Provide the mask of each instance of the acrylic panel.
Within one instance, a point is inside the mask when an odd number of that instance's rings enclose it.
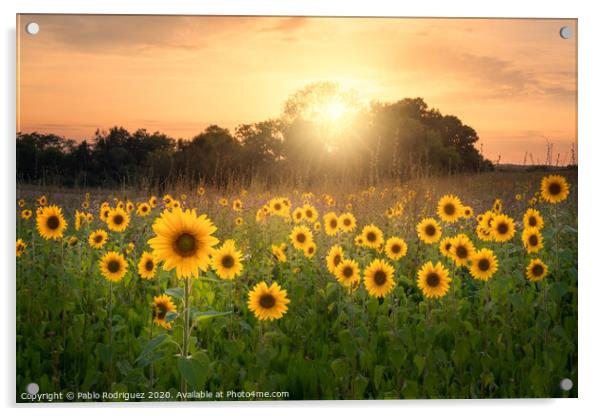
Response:
[[[16,255],[16,402],[416,399],[577,397],[577,19],[492,19],[22,14],[17,16]]]

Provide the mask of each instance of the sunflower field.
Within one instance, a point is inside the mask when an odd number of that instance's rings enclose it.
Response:
[[[203,184],[177,185],[165,190],[84,190],[18,185],[16,230],[17,348],[16,364],[17,402],[30,383],[37,383],[40,392],[74,392],[64,400],[260,400],[577,397],[577,178],[574,170],[556,173],[502,172],[417,180],[368,188],[345,186],[311,189],[247,187],[212,188]],[[576,383],[571,390],[560,388],[564,378]]]

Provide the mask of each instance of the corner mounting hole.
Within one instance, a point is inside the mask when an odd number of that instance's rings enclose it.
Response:
[[[562,28],[561,26],[559,33],[561,38],[564,39],[568,39],[572,36],[572,32],[571,28],[567,26],[563,26]]]
[[[561,389],[565,391],[569,391],[572,389],[573,385],[573,383],[571,379],[566,378],[562,380],[561,379],[560,385]]]
[[[35,22],[30,22],[29,24],[28,22],[25,28],[27,33],[31,35],[37,35],[40,29],[39,25]]]

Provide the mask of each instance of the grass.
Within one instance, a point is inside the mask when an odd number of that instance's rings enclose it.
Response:
[[[192,328],[187,341],[187,356],[182,356],[184,284],[173,273],[161,270],[153,280],[142,280],[137,273],[137,262],[153,233],[151,225],[161,209],[154,209],[151,217],[138,217],[132,211],[132,221],[124,234],[110,232],[109,242],[99,251],[86,244],[90,231],[107,227],[98,220],[98,206],[105,200],[113,204],[115,198],[137,202],[149,199],[151,191],[127,190],[90,190],[90,211],[96,218],[75,232],[73,214],[84,199],[84,190],[18,186],[18,194],[34,212],[32,220],[17,219],[17,236],[29,244],[24,254],[17,258],[17,401],[29,382],[38,382],[41,392],[85,392],[144,393],[146,401],[194,399],[194,391],[213,391],[213,399],[234,399],[224,392],[287,392],[285,399],[483,398],[538,397],[577,397],[577,186],[575,173],[565,172],[572,188],[568,199],[557,207],[538,201],[534,206],[544,215],[544,249],[536,255],[527,254],[520,240],[523,213],[538,190],[542,174],[521,172],[425,179],[400,185],[380,186],[370,192],[350,186],[316,189],[313,201],[321,216],[330,210],[343,213],[350,193],[356,195],[351,211],[357,218],[359,231],[330,237],[322,231],[314,234],[318,252],[311,260],[291,247],[288,237],[293,224],[275,216],[262,223],[255,222],[255,212],[273,196],[289,196],[294,208],[302,203],[302,190],[249,188],[244,196],[240,189],[208,189],[202,197],[184,183],[167,191],[186,205],[208,215],[216,225],[219,241],[232,238],[244,255],[244,274],[232,281],[220,280],[211,270],[192,282],[189,310]],[[503,212],[516,220],[517,234],[506,244],[479,241],[474,218],[443,226],[443,236],[466,233],[478,248],[492,248],[499,260],[499,271],[487,282],[472,279],[466,268],[455,268],[438,250],[419,241],[414,226],[425,216],[436,217],[436,203],[444,194],[456,194],[478,214],[490,209],[496,197],[503,201]],[[336,242],[362,267],[386,254],[353,245],[353,237],[370,222],[382,228],[386,237],[399,236],[408,243],[408,255],[391,263],[395,268],[395,289],[382,299],[369,297],[363,285],[350,296],[328,271],[323,257]],[[261,281],[275,281],[288,291],[289,311],[278,321],[258,321],[246,306],[248,290]],[[43,241],[35,229],[35,198],[44,193],[52,204],[62,205],[69,226],[62,241]],[[427,260],[443,261],[453,274],[452,288],[443,299],[426,299],[416,285],[416,271]],[[110,284],[99,274],[98,259],[108,250],[121,251],[128,259],[128,271],[122,281]],[[171,294],[179,314],[170,314],[172,330],[152,324],[152,297],[164,293]],[[536,256],[548,265],[551,273],[540,283],[525,279],[525,266]],[[271,244],[288,243],[287,263],[278,263],[271,255]],[[217,203],[219,197],[241,198],[245,206],[241,214]],[[403,215],[390,218],[383,213],[403,200]],[[570,392],[562,391],[559,384],[566,377],[576,384]],[[336,202],[336,207],[327,207],[321,194],[328,193]],[[119,396],[79,398],[100,400],[124,399]],[[79,239],[73,246],[66,242],[71,235]],[[233,220],[240,215],[245,222],[238,227]],[[256,394],[237,398],[266,399]],[[130,241],[136,248],[126,253]],[[214,395],[223,390],[223,398]]]

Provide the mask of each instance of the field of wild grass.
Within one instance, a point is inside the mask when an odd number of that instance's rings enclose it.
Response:
[[[39,385],[39,392],[75,392],[75,400],[126,400],[129,394],[138,394],[133,400],[220,400],[577,397],[577,173],[567,171],[551,177],[545,173],[497,173],[411,181],[405,184],[362,188],[339,186],[311,189],[213,188],[177,186],[160,192],[149,190],[75,190],[17,185],[17,339],[16,376],[18,401],[28,401],[21,394],[32,381]],[[575,386],[567,392],[559,387],[562,379],[571,379]]]

